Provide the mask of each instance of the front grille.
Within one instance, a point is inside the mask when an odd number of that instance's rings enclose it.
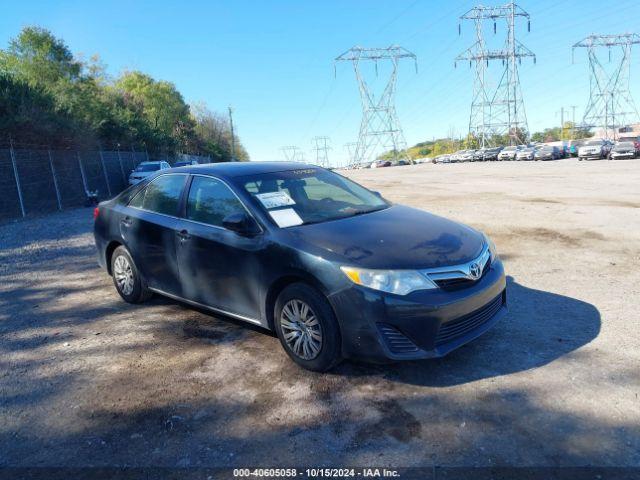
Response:
[[[408,338],[397,329],[389,324],[377,323],[378,327],[389,349],[392,353],[401,354],[413,353],[419,350],[417,346]]]
[[[481,276],[477,280],[473,280],[468,278],[462,277],[450,279],[446,279],[434,280],[434,281],[438,287],[446,291],[453,291],[469,287],[473,285],[481,279],[489,271],[491,264],[490,258],[486,263],[483,269]]]
[[[502,305],[503,301],[503,296],[501,294],[484,306],[477,310],[458,319],[445,323],[441,326],[436,339],[436,346],[441,345],[451,341],[458,337],[465,335],[468,332],[480,326],[489,320],[498,312]]]

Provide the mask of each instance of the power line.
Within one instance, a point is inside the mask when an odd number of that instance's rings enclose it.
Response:
[[[391,150],[394,160],[406,157],[406,142],[395,110],[395,94],[396,90],[398,62],[404,58],[412,58],[415,63],[417,72],[417,62],[415,54],[397,45],[393,45],[386,48],[366,48],[357,46],[348,50],[336,58],[335,62],[351,62],[353,66],[360,93],[363,111],[360,131],[352,165],[358,165],[367,161],[375,152],[377,147],[382,147]],[[389,64],[391,69],[385,88],[377,97],[368,84],[360,67],[362,62],[374,62],[378,74],[378,62]]]

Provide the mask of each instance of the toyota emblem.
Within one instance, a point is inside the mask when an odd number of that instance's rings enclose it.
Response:
[[[470,265],[469,270],[470,275],[472,279],[476,280],[477,279],[481,276],[481,268],[479,264],[475,262]]]

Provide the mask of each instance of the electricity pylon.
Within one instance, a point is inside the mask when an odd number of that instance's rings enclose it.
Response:
[[[413,58],[417,70],[417,62],[416,55],[399,46],[393,45],[386,48],[367,48],[356,46],[348,50],[336,58],[335,62],[347,61],[352,63],[359,88],[363,112],[357,145],[350,165],[359,165],[370,159],[378,147],[383,147],[392,152],[394,160],[407,157],[405,152],[406,144],[395,109],[395,95],[399,60],[403,58]],[[379,62],[387,63],[392,67],[384,90],[377,96],[369,86],[361,69],[361,63],[368,61],[374,62],[377,75]]]
[[[314,145],[313,149],[316,154],[315,163],[320,166],[328,168],[330,165],[328,157],[328,151],[332,149],[329,145],[329,137],[325,136],[317,136],[312,139]]]
[[[282,152],[286,161],[301,162],[305,159],[303,153],[298,146],[284,146],[280,148]]]
[[[469,48],[456,57],[455,66],[459,61],[468,60],[471,67],[475,61],[475,76],[469,124],[469,137],[477,138],[481,147],[490,146],[495,136],[508,135],[512,144],[524,143],[528,136],[528,128],[518,71],[518,67],[523,57],[533,57],[535,63],[535,54],[518,41],[515,34],[516,17],[526,17],[529,31],[530,27],[529,14],[513,2],[497,7],[476,6],[461,16],[460,20],[472,20],[475,26],[476,42]],[[483,28],[486,21],[492,21],[494,34],[497,34],[497,22],[500,18],[506,21],[506,37],[502,49],[492,50],[486,47]],[[497,87],[493,90],[487,77],[489,64],[492,60],[501,60],[503,68]],[[461,25],[459,25],[459,34],[461,34]]]
[[[631,49],[633,44],[640,44],[640,35],[628,33],[619,35],[591,35],[572,46],[572,57],[576,48],[586,48],[588,53],[590,77],[590,97],[582,121],[581,127],[587,129],[598,127],[603,129],[605,137],[609,138],[610,129],[615,140],[617,129],[639,120],[638,112],[630,92],[629,85]],[[619,47],[622,54],[612,68],[607,69],[603,66],[598,57],[598,51],[608,48],[609,63],[611,60],[611,49]]]
[[[347,150],[348,157],[348,161],[347,165],[351,165],[355,164],[354,157],[355,159],[355,153],[357,145],[357,142],[348,142],[350,143],[346,143],[342,146]]]

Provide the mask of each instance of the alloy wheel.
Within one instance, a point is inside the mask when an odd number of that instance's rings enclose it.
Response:
[[[125,295],[131,295],[134,289],[134,277],[131,265],[128,259],[124,255],[120,255],[114,260],[113,273],[119,290]]]
[[[282,309],[279,321],[284,339],[292,352],[299,357],[305,360],[311,360],[317,357],[320,352],[322,345],[322,329],[319,321],[315,314],[308,304],[301,300],[297,299],[292,299],[286,303]]]

